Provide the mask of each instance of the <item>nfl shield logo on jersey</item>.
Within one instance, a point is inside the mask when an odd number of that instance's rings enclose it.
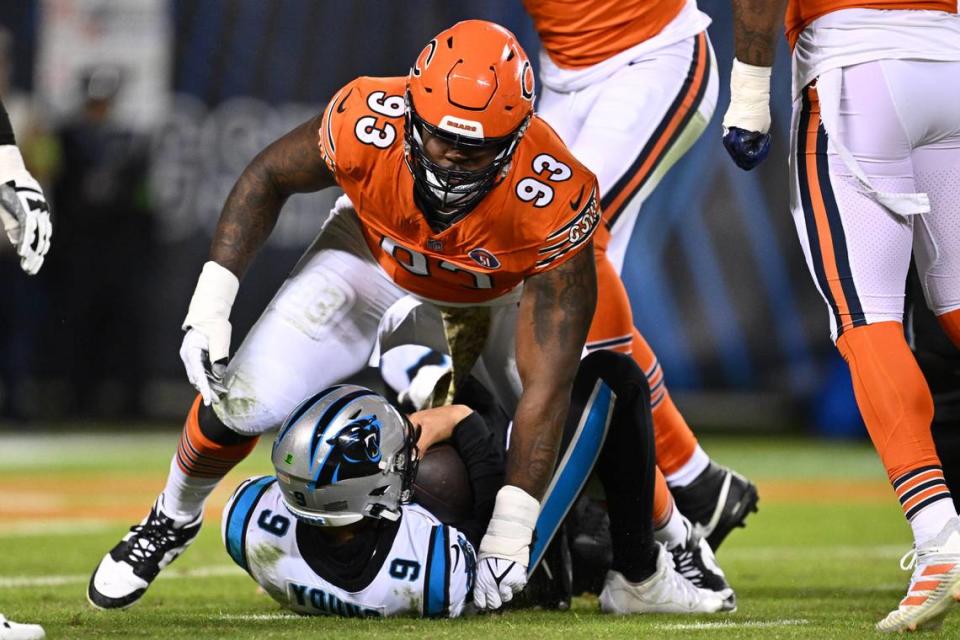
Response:
[[[472,250],[468,253],[469,257],[482,267],[489,269],[498,269],[501,265],[500,261],[490,252],[482,248],[477,248]]]

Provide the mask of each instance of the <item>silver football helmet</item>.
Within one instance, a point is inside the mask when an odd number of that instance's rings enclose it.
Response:
[[[342,526],[358,522],[364,517],[396,519],[400,516],[400,505],[410,499],[418,461],[415,432],[409,421],[376,392],[354,385],[339,385],[325,390],[302,402],[290,415],[280,429],[273,446],[272,460],[286,505],[298,519],[320,526]]]

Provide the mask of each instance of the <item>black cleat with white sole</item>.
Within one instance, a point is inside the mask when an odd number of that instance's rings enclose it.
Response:
[[[202,523],[202,513],[193,520],[181,525],[161,511],[158,499],[145,519],[139,524],[132,527],[129,532],[101,561],[92,575],[88,588],[88,600],[95,607],[101,609],[115,609],[129,607],[142,597],[159,572],[179,556],[195,539]]]
[[[712,550],[705,539],[697,535],[692,525],[684,519],[687,534],[683,542],[675,544],[667,543],[666,548],[672,557],[675,570],[698,588],[714,592],[723,599],[723,605],[720,611],[731,612],[736,611],[736,596],[734,591],[727,582],[724,573],[718,564]]]
[[[723,541],[734,528],[745,526],[745,520],[750,513],[757,511],[758,495],[756,486],[746,478],[727,468],[712,462],[695,480],[685,487],[671,487],[670,489],[679,511],[694,524],[697,535],[705,538],[712,550],[717,550]]]

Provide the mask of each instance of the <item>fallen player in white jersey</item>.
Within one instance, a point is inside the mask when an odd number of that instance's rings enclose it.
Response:
[[[454,618],[464,613],[478,584],[475,548],[488,526],[510,530],[509,516],[492,513],[497,490],[502,491],[503,453],[491,428],[479,414],[462,405],[426,410],[405,418],[382,397],[362,387],[345,385],[331,388],[302,403],[284,423],[274,444],[272,458],[277,475],[249,478],[235,492],[224,510],[222,532],[229,555],[275,600],[296,612],[360,617],[406,615]],[[597,352],[580,363],[558,464],[538,516],[528,573],[533,573],[592,472],[596,471],[607,495],[614,558],[600,595],[600,609],[610,613],[699,613],[729,610],[734,598],[705,541],[695,540],[692,554],[709,579],[722,582],[723,588],[699,588],[677,571],[669,552],[653,538],[652,517],[654,451],[648,387],[641,371],[629,358],[612,352]],[[415,441],[422,427],[426,443],[450,438],[465,462],[473,494],[472,513],[455,525],[445,523],[411,499],[419,458]],[[492,590],[477,588],[482,597],[509,601],[514,594],[499,583],[522,566],[500,560],[501,566],[485,568],[497,583]]]

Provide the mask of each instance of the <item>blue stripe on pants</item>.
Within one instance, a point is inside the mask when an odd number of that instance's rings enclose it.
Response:
[[[532,549],[528,575],[533,572],[593,470],[606,437],[612,415],[616,396],[603,381],[598,380],[591,394],[576,430],[555,472],[542,504],[541,511],[536,524],[535,542]]]

